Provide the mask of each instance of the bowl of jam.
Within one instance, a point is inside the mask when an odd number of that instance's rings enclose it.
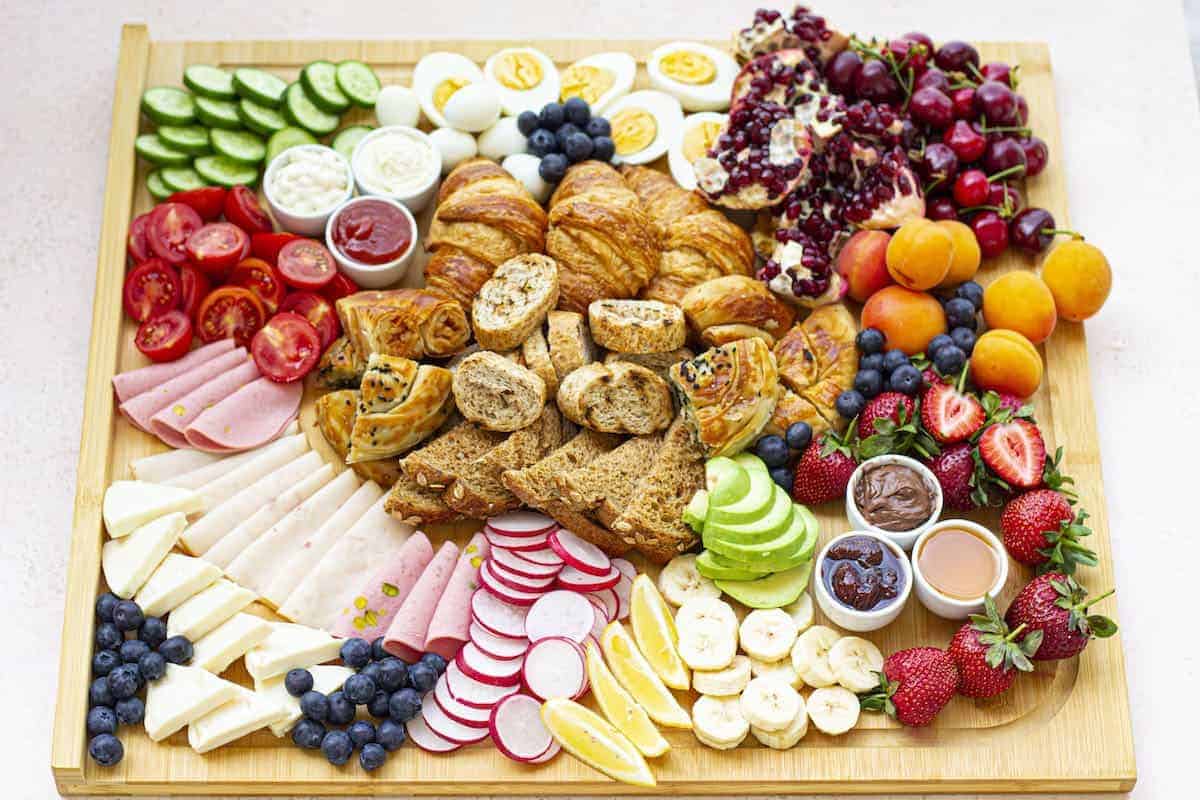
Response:
[[[943,502],[941,487],[933,473],[924,465],[909,457],[889,454],[868,459],[858,466],[847,485],[845,500],[847,518],[853,528],[881,534],[910,551],[918,537],[940,518]]]
[[[834,538],[822,549],[817,558],[818,578],[815,589],[816,599],[823,613],[841,628],[858,632],[872,631],[886,626],[897,618],[906,603],[913,586],[912,568],[903,549],[885,536],[872,531],[852,531]]]
[[[972,521],[961,519],[948,519],[933,525],[919,537],[912,550],[912,572],[918,599],[931,612],[946,619],[964,619],[983,611],[985,594],[996,598],[1007,581],[1008,559],[1002,543],[990,530]]]
[[[329,217],[326,227],[326,245],[337,261],[340,268],[362,288],[375,289],[388,287],[402,280],[405,276],[414,254],[417,237],[417,224],[408,208],[395,199],[381,196],[368,195],[353,198],[339,205]]]

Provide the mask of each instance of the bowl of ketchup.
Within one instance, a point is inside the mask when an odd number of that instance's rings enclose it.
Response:
[[[417,225],[411,212],[398,201],[383,196],[360,196],[346,201],[331,214],[326,226],[326,243],[342,270],[362,288],[383,288],[397,283],[405,277],[415,251]]]

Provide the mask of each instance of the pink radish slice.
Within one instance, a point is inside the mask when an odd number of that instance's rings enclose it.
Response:
[[[590,635],[598,641],[602,635],[605,628],[609,622],[605,611],[599,608],[594,608],[595,614],[594,623],[590,631]]]
[[[607,589],[587,594],[590,599],[594,599],[599,603],[609,622],[617,619],[619,604],[617,596],[613,589]]]
[[[532,562],[522,556],[507,550],[499,548],[492,548],[489,559],[511,572],[533,579],[554,578],[562,568],[561,560],[555,565],[543,565]]]
[[[545,548],[548,544],[548,535],[543,533],[532,536],[523,536],[517,537],[504,534],[485,526],[483,530],[484,537],[493,548],[503,548],[514,551],[531,551]]]
[[[472,620],[468,632],[470,640],[482,651],[486,654],[499,659],[517,658],[525,654],[531,644],[524,637],[518,638],[499,636],[488,630]]]
[[[556,579],[556,584],[562,588],[585,592],[595,592],[614,587],[621,577],[621,573],[612,567],[605,575],[598,575],[582,571],[569,565],[564,567]]]
[[[515,557],[539,566],[551,566],[561,568],[564,563],[561,557],[548,546],[537,550],[523,551],[510,551]]]
[[[444,713],[452,719],[465,725],[472,726],[487,725],[491,710],[483,708],[476,708],[457,701],[449,691],[444,672],[436,684],[432,694],[435,700]]]
[[[525,629],[525,620],[528,610],[527,608],[507,603],[483,589],[478,589],[471,595],[471,618],[484,628],[499,636],[514,638],[526,638]]]
[[[533,695],[543,701],[553,698],[575,699],[582,695],[586,687],[586,670],[583,650],[578,643],[563,637],[552,637],[540,640],[531,647],[526,657],[522,672],[524,686]]]
[[[432,692],[426,694],[422,701],[421,716],[430,730],[445,739],[457,745],[465,745],[479,742],[488,737],[490,732],[488,727],[468,726],[456,721],[448,716],[437,703]]]
[[[479,709],[490,709],[501,700],[519,691],[519,685],[507,686],[496,686],[478,681],[464,674],[452,661],[446,668],[446,685],[450,695],[461,704]]]
[[[547,532],[558,525],[554,519],[536,512],[524,511],[517,511],[490,518],[486,522],[487,526],[502,534],[519,537],[536,535]]]
[[[622,577],[613,590],[616,595],[618,602],[618,606],[617,619],[622,620],[627,619],[630,613],[630,600],[632,588],[632,579],[622,573]]]
[[[485,562],[480,568],[479,577],[482,588],[494,595],[502,601],[519,606],[530,606],[545,592],[541,591],[530,591],[515,589],[501,582],[491,571],[489,562]]]
[[[487,655],[473,643],[466,643],[455,658],[455,662],[464,674],[477,680],[497,686],[511,686],[519,683],[523,658],[497,659]]]
[[[509,758],[520,762],[533,763],[553,750],[557,743],[542,723],[540,702],[527,695],[514,695],[498,704],[492,711],[489,726],[493,740],[499,750]]]
[[[567,590],[555,590],[544,595],[530,608],[525,620],[525,636],[532,642],[551,637],[562,636],[581,644],[592,628],[595,618],[596,607],[582,594]]]
[[[546,591],[554,582],[554,577],[529,578],[506,568],[493,559],[489,558],[487,565],[493,577],[508,586],[521,591],[534,592]]]
[[[632,581],[637,576],[637,569],[631,562],[623,558],[615,558],[611,560],[612,566],[616,567],[619,572],[626,576]]]
[[[547,540],[548,545],[569,565],[581,571],[599,576],[607,575],[612,568],[610,559],[599,548],[565,529],[560,528],[551,533]]]
[[[543,754],[527,763],[536,764],[544,763],[555,757],[561,750],[561,745],[556,741],[552,741],[551,745]]]
[[[421,715],[419,713],[405,724],[409,739],[415,743],[422,750],[433,753],[446,753],[459,749],[460,745],[453,742],[441,736],[430,729]]]

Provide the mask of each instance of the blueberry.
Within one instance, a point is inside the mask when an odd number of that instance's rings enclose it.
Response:
[[[345,640],[339,651],[343,662],[348,668],[359,669],[367,665],[371,660],[371,645],[364,639],[356,637]]]
[[[110,592],[105,592],[98,597],[95,604],[95,613],[98,619],[103,622],[112,622],[114,608],[120,600],[116,595]]]
[[[567,120],[578,126],[584,126],[590,121],[591,115],[590,105],[582,97],[572,97],[563,104],[563,109]]]
[[[951,298],[946,304],[945,309],[947,323],[951,328],[962,327],[975,328],[977,323],[975,306],[970,300],[960,297]]]
[[[885,338],[882,332],[874,328],[865,328],[856,335],[856,345],[859,351],[866,355],[883,352],[885,344]]]
[[[348,699],[341,689],[328,695],[329,722],[333,724],[344,725],[349,723],[354,719],[356,712],[355,704]]]
[[[392,656],[384,649],[384,637],[381,636],[372,641],[372,659],[375,661],[382,661]],[[532,112],[523,112],[526,113],[534,113]]]
[[[92,759],[102,766],[113,766],[122,760],[124,753],[122,744],[113,734],[103,733],[96,736],[89,742],[88,751]]]
[[[783,438],[777,435],[768,435],[759,438],[755,446],[755,454],[770,468],[786,466],[789,455],[788,447]]]
[[[592,117],[584,127],[585,133],[594,139],[601,137],[611,137],[611,126],[608,120],[602,117]]]
[[[892,391],[896,391],[910,396],[914,395],[919,391],[922,381],[921,372],[914,366],[907,364],[896,369],[889,378],[889,387]]]
[[[526,148],[527,152],[536,156],[542,157],[557,150],[557,142],[554,133],[543,128],[539,128],[532,133],[527,139]]]
[[[122,664],[111,671],[108,676],[109,690],[116,701],[134,696],[140,687],[141,683],[141,675],[136,665]]]
[[[177,635],[168,638],[159,645],[158,650],[170,664],[185,664],[190,661],[193,655],[193,645],[185,636]]]
[[[847,419],[851,419],[861,413],[866,404],[866,398],[859,392],[853,389],[842,392],[837,398],[835,402],[835,407],[838,413],[843,417]]]
[[[103,622],[96,626],[94,638],[94,647],[98,650],[118,650],[125,641],[124,634],[111,622]]]
[[[945,334],[939,334],[932,338],[925,349],[925,355],[932,359],[935,354],[943,347],[949,345],[953,345],[953,341],[949,335]]]
[[[371,701],[377,690],[377,685],[371,677],[360,673],[349,677],[344,683],[343,692],[347,698],[356,705],[365,705]]]
[[[144,719],[145,713],[145,706],[144,701],[137,696],[116,701],[115,710],[117,718],[122,725],[133,725],[141,723]]]
[[[116,651],[110,650],[102,650],[97,652],[93,655],[92,666],[93,674],[97,676],[107,676],[122,663],[119,655]]]
[[[353,743],[350,737],[345,731],[337,730],[327,731],[321,742],[320,749],[330,763],[336,766],[345,765],[354,751]]]
[[[970,356],[973,350],[977,338],[974,331],[967,328],[959,328],[951,329],[950,336],[955,346],[962,350],[966,356]]]
[[[439,654],[431,652],[427,652],[422,655],[418,663],[424,664],[434,669],[439,676],[445,671],[447,665],[445,659]]]
[[[780,487],[786,491],[790,492],[792,488],[794,476],[792,470],[785,466],[770,468],[769,473],[773,481]]]
[[[168,635],[166,622],[160,617],[150,616],[145,619],[138,631],[138,638],[147,644],[150,648],[155,649],[165,641]]]
[[[813,433],[811,425],[806,422],[798,422],[790,424],[785,433],[785,437],[788,447],[797,451],[802,451],[806,449],[811,442]]]
[[[536,112],[527,110],[522,112],[518,115],[516,123],[517,127],[521,134],[527,137],[531,135],[539,126],[539,117]]]
[[[363,746],[359,755],[359,762],[362,769],[369,772],[377,769],[383,766],[387,759],[387,751],[382,745],[372,742]]]
[[[355,747],[361,747],[376,740],[376,728],[371,722],[364,720],[357,720],[350,725],[347,729],[347,733]]]
[[[150,646],[141,640],[135,639],[126,640],[120,647],[119,652],[123,663],[134,664],[138,663],[143,655],[151,652]]]
[[[328,697],[320,692],[310,690],[302,695],[299,702],[301,711],[305,717],[321,722],[326,721],[329,717],[330,702]]]
[[[284,685],[288,694],[294,697],[300,697],[307,692],[312,690],[314,683],[312,674],[306,669],[296,668],[288,671],[285,676]]]
[[[89,704],[92,706],[110,706],[114,703],[114,699],[109,691],[107,677],[97,677],[92,682],[89,688]]]
[[[882,353],[874,353],[863,356],[859,361],[859,370],[873,370],[883,373],[884,357]]]
[[[386,719],[379,724],[376,730],[376,742],[388,751],[393,751],[401,747],[407,738],[407,734],[404,725],[392,719]]]
[[[902,351],[898,349],[893,349],[886,352],[884,355],[882,370],[885,375],[889,375],[898,368],[909,365],[909,360],[907,355]]]
[[[940,349],[935,355],[933,361],[935,367],[942,375],[957,375],[962,369],[966,362],[966,354],[955,345],[951,344]]]
[[[378,662],[377,675],[373,677],[380,688],[387,692],[394,692],[404,687],[407,682],[407,666],[397,658],[390,656]]]
[[[559,153],[549,153],[542,158],[538,168],[538,173],[541,178],[548,183],[552,184],[556,184],[562,180],[568,166],[568,161],[566,157]]]
[[[161,678],[165,674],[167,661],[161,653],[155,652],[148,652],[141,657],[138,662],[138,666],[143,678],[147,681],[155,681]]]
[[[983,289],[981,285],[974,281],[967,281],[959,286],[955,292],[955,296],[970,301],[974,308],[978,311],[982,309],[983,297]]]
[[[615,144],[609,136],[598,136],[592,138],[593,150],[592,157],[599,161],[607,163],[612,159],[615,153]]]
[[[118,719],[113,709],[107,706],[96,706],[90,709],[86,717],[86,732],[91,736],[103,733],[115,733],[118,726]]]
[[[325,735],[326,730],[323,724],[315,720],[305,718],[298,721],[293,728],[291,737],[294,744],[304,749],[318,749]]]
[[[560,127],[555,133],[558,152],[565,152],[565,147],[567,139],[572,135],[580,132],[580,128],[571,122],[567,122]]]
[[[421,696],[414,688],[405,688],[393,694],[390,699],[389,706],[390,717],[398,722],[406,722],[412,719],[421,711]]]
[[[368,713],[373,717],[380,719],[384,719],[388,717],[390,713],[389,707],[390,695],[387,691],[378,690],[367,705]]]
[[[572,163],[577,163],[586,160],[591,156],[593,149],[593,141],[585,134],[580,132],[573,134],[567,138],[563,150],[568,159]]]
[[[565,112],[563,106],[558,103],[553,102],[545,104],[539,114],[539,122],[541,127],[550,131],[555,131],[562,125],[565,120]]]
[[[122,631],[133,631],[139,628],[144,620],[144,615],[140,607],[133,600],[122,600],[117,603],[113,610],[113,623]]]
[[[433,689],[438,677],[437,672],[430,665],[420,662],[409,667],[408,672],[409,683],[418,693],[423,694]]]
[[[854,379],[853,388],[866,398],[871,399],[881,393],[883,389],[883,376],[878,370],[872,370],[860,369]]]

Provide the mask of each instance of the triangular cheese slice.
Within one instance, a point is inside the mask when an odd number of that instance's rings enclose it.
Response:
[[[245,665],[248,673],[257,681],[263,681],[294,668],[305,668],[338,658],[342,641],[322,631],[302,625],[287,623],[272,623],[272,633],[260,644],[245,655]]]
[[[144,723],[148,735],[154,741],[160,741],[220,706],[235,698],[241,687],[199,668],[169,664],[165,674],[161,679],[148,683]]]
[[[238,687],[236,696],[230,701],[189,724],[188,729],[188,742],[195,752],[202,754],[208,752],[278,720],[287,714],[287,709],[282,705],[245,688]]]
[[[174,546],[187,523],[184,513],[174,513],[154,520],[138,528],[127,537],[106,541],[102,549],[102,568],[110,590],[119,597],[126,599],[133,597],[148,579]]]
[[[299,699],[286,692],[285,675],[279,675],[265,680],[255,682],[255,691],[266,697],[272,702],[283,705],[286,709],[286,714],[270,724],[271,731],[278,737],[284,736],[302,716]],[[354,670],[340,665],[315,665],[308,668],[313,678],[313,690],[327,695],[341,688],[347,678],[356,673]]]
[[[169,636],[182,635],[195,642],[253,602],[257,598],[253,592],[222,578],[182,603],[170,613],[167,619]]]
[[[262,618],[246,613],[238,613],[218,626],[195,642],[191,665],[217,674],[221,673],[238,658],[263,641],[271,632],[271,624]]]
[[[109,536],[115,538],[127,536],[139,527],[160,517],[176,512],[190,514],[202,512],[204,508],[202,497],[195,492],[185,489],[139,481],[116,481],[106,490],[103,502],[103,516]]]
[[[189,598],[215,582],[221,575],[221,569],[208,561],[172,552],[168,554],[142,586],[135,599],[147,616],[162,616]]]

